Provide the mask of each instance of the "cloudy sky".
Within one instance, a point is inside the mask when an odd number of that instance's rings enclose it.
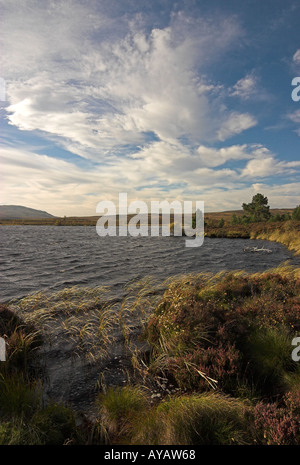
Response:
[[[128,200],[204,200],[206,211],[221,211],[239,208],[258,191],[268,196],[271,207],[294,207],[299,204],[300,138],[300,103],[292,100],[292,79],[300,74],[300,4],[298,0],[188,0],[184,1],[156,0],[1,0],[1,75],[5,81],[5,101],[1,101],[1,140],[0,155],[1,177],[1,204],[22,205],[47,211],[55,215],[95,215],[98,201],[117,199],[120,192],[128,192]]]

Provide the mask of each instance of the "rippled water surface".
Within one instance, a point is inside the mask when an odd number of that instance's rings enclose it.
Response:
[[[75,285],[90,286],[109,285],[117,291],[126,283],[151,275],[163,280],[166,277],[182,273],[242,269],[253,272],[267,269],[288,260],[295,265],[300,265],[300,258],[295,256],[283,246],[277,243],[264,241],[253,241],[242,239],[215,239],[205,238],[203,246],[196,248],[185,248],[185,237],[98,237],[95,227],[18,226],[1,226],[0,231],[1,246],[0,255],[1,291],[0,298],[2,302],[15,297],[20,297],[38,290],[56,290]],[[261,246],[272,249],[273,253],[244,253],[243,248],[250,245]]]

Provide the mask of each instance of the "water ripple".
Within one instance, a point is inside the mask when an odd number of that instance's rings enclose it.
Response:
[[[0,279],[1,285],[0,302],[41,290],[58,290],[64,287],[78,285],[90,286],[111,285],[118,291],[125,283],[151,275],[162,280],[169,276],[184,273],[206,271],[216,272],[226,269],[242,269],[252,272],[261,271],[278,265],[289,259],[291,264],[300,265],[300,258],[295,256],[282,245],[265,241],[251,241],[244,239],[213,239],[205,238],[203,246],[198,248],[185,248],[185,238],[179,237],[98,237],[94,227],[17,226],[1,226],[0,231],[1,244],[0,255]],[[250,243],[272,249],[273,254],[243,254],[243,248]]]

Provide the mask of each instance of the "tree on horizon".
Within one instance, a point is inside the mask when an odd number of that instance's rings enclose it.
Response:
[[[242,207],[245,213],[245,215],[250,221],[254,222],[267,221],[271,217],[270,208],[268,205],[268,198],[259,193],[254,195],[251,202],[247,204],[245,203],[242,204]]]

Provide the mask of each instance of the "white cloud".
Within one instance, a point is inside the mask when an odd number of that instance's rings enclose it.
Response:
[[[254,75],[248,74],[243,78],[237,81],[237,82],[233,87],[231,92],[230,95],[239,97],[246,100],[250,98],[255,92],[256,94],[257,83],[257,79]]]
[[[294,63],[299,64],[300,64],[300,49],[298,49],[293,56],[293,59]]]
[[[2,171],[2,190],[1,203],[24,204],[34,208],[40,208],[56,215],[96,215],[96,204],[101,200],[117,200],[119,192],[127,192],[130,200],[138,199],[147,201],[164,198],[170,200],[204,200],[208,211],[241,208],[241,199],[251,198],[253,189],[247,184],[257,178],[280,172],[293,172],[299,167],[300,162],[279,162],[263,147],[232,146],[222,150],[201,146],[199,151],[192,152],[175,141],[166,143],[159,141],[128,157],[111,160],[109,164],[79,167],[69,161],[61,160],[21,148],[4,147],[1,151],[0,160]],[[230,159],[246,161],[245,170],[227,168],[215,169],[209,157],[224,161]],[[294,197],[299,194],[299,184],[293,192]],[[293,194],[289,194],[289,200]]]
[[[242,145],[235,145],[218,149],[214,148],[210,148],[205,146],[199,146],[197,150],[198,154],[200,155],[200,159],[206,166],[215,167],[225,164],[228,160],[240,160],[252,158],[253,154],[247,152],[247,144]]]
[[[288,115],[289,119],[296,123],[300,123],[300,110],[298,110]]]
[[[5,6],[6,14],[3,37],[8,37],[3,48],[4,72],[7,76],[7,94],[11,104],[8,108],[10,123],[23,130],[39,130],[58,138],[59,144],[81,156],[95,160],[129,145],[140,145],[148,141],[144,133],[153,133],[162,140],[186,137],[193,143],[214,139],[218,131],[222,138],[238,133],[249,127],[249,115],[240,115],[241,123],[237,123],[237,114],[233,115],[212,102],[222,85],[206,84],[200,70],[229,48],[242,32],[235,20],[216,18],[213,23],[200,18],[188,18],[182,13],[173,14],[168,26],[145,32],[136,20],[128,23],[123,19],[118,33],[113,20],[95,13],[93,3],[84,6],[79,2],[59,2],[45,6],[33,0],[27,0],[18,11],[15,2]],[[232,126],[220,128],[228,115]]]
[[[260,177],[266,177],[281,174],[279,175],[290,174],[295,173],[297,168],[300,168],[300,161],[293,161],[289,162],[276,160],[272,155],[267,157],[260,158],[254,159],[249,161],[246,166],[242,171],[242,176],[259,178]]]
[[[256,119],[251,115],[247,113],[239,114],[241,113],[233,112],[231,114],[227,115],[227,117],[220,129],[218,130],[217,134],[219,141],[223,141],[252,127],[256,125],[257,123]]]
[[[287,115],[287,118],[293,122],[293,123],[300,124],[300,110],[296,110],[296,111]],[[297,133],[300,137],[300,127],[297,129],[296,130]]]

